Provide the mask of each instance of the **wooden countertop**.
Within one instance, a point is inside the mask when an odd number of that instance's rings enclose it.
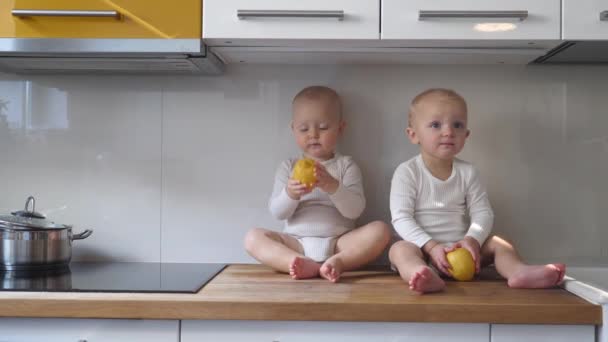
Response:
[[[122,318],[145,319],[208,319],[231,320],[298,320],[333,321],[435,322],[561,324],[591,324],[600,325],[602,321],[601,307],[591,304],[560,288],[541,290],[509,289],[504,280],[488,279],[471,282],[449,282],[445,292],[420,296],[408,290],[407,286],[395,273],[379,270],[346,273],[340,283],[335,284],[319,279],[293,281],[286,275],[277,273],[262,265],[231,265],[210,282],[198,294],[173,294],[53,292],[0,292],[0,317]]]

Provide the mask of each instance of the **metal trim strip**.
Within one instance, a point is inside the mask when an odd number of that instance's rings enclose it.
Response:
[[[0,38],[0,56],[20,54],[114,54],[122,53],[153,54],[174,54],[205,55],[206,49],[201,39],[125,39],[121,38],[103,39],[81,39],[59,38]]]

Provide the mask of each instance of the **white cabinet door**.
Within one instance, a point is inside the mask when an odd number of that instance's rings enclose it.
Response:
[[[501,0],[383,0],[381,9],[382,17],[381,39],[390,39],[406,40],[555,40],[561,38],[560,29],[560,0],[511,0],[507,1]]]
[[[211,341],[234,342],[240,341],[255,342],[333,342],[337,341],[360,342],[443,342],[489,342],[489,324],[483,324],[388,323],[378,322],[312,322],[274,321],[270,322],[234,321],[182,321],[181,342],[202,342]]]
[[[204,0],[203,5],[203,38],[210,46],[235,45],[276,45],[276,40],[324,40],[339,39],[343,40],[364,39],[379,39],[380,0],[284,0],[280,1],[270,0]]]
[[[591,325],[516,325],[492,324],[491,329],[491,342],[510,342],[514,341],[521,342],[595,342],[595,326]]]
[[[563,0],[563,39],[568,40],[587,40],[608,39],[608,1],[604,0]]]
[[[1,318],[0,323],[0,341],[39,342],[113,342],[118,341],[141,342],[179,342],[179,321],[145,320],[84,319],[57,319]]]

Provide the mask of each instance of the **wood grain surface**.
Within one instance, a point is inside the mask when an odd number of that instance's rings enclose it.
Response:
[[[262,265],[230,265],[196,294],[89,293],[29,292],[0,292],[0,317],[132,318],[137,319],[188,319],[353,321],[414,322],[459,322],[521,324],[602,324],[601,307],[590,303],[560,288],[533,290],[508,288],[505,281],[490,275],[472,282],[448,282],[446,292],[420,296],[411,292],[397,274],[387,270],[378,269],[346,273],[339,283],[334,284],[322,279],[301,280],[295,281]]]

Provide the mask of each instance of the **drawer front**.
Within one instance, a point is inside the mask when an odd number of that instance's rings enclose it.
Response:
[[[604,40],[608,39],[608,1],[604,0],[563,0],[563,39],[572,40]]]
[[[28,318],[0,318],[0,341],[41,342],[65,342],[69,341],[96,342],[112,342],[117,341],[140,342],[179,342],[179,322],[175,320],[166,320],[88,319]]]
[[[106,1],[102,0],[1,0],[0,5],[0,37],[5,38],[200,38],[202,27],[201,0],[177,0],[173,1],[121,0]],[[13,13],[20,10],[35,10],[36,13],[23,14]]]
[[[491,336],[490,340],[493,342],[508,342],[512,341],[523,342],[568,342],[572,341],[583,342],[592,342],[596,341],[595,336],[595,326],[591,325],[530,325],[508,324],[491,324]]]
[[[309,0],[305,1],[293,0],[276,1],[272,0],[204,0],[203,37],[207,40],[221,45],[224,40],[255,39],[379,39],[379,0]]]
[[[422,0],[382,0],[382,28],[381,39],[418,40],[426,39],[457,40],[502,40],[545,40],[560,39],[560,0],[537,0],[533,1],[521,0],[500,1],[496,0],[489,1],[481,0],[436,0],[432,1]]]
[[[333,342],[337,341],[360,342],[484,342],[489,341],[489,324],[414,323],[356,322],[341,322],[269,321],[200,321],[182,320],[181,342],[221,341],[226,342],[273,342]]]

